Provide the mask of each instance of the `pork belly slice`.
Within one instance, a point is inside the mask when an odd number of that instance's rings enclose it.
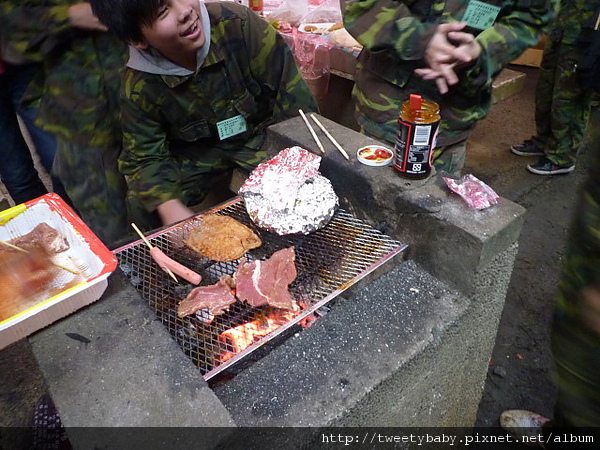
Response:
[[[57,230],[45,222],[40,222],[31,232],[10,240],[9,243],[24,250],[31,251],[38,249],[42,250],[47,255],[51,256],[58,253],[64,252],[70,248],[69,242],[65,236]]]
[[[200,286],[192,289],[186,298],[180,302],[177,308],[177,315],[182,318],[190,315],[202,309],[207,309],[213,315],[218,315],[228,310],[231,304],[235,303],[237,299],[234,295],[234,282],[231,276],[223,275],[216,284],[205,286]]]
[[[288,286],[296,279],[297,273],[295,265],[295,247],[289,247],[276,252],[267,260],[249,262],[243,257],[234,276],[236,288],[236,296],[241,301],[245,301],[252,306],[257,307],[267,304],[273,307],[294,311],[298,311],[300,309],[288,290]]]

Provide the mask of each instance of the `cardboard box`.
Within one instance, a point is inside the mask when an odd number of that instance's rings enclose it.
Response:
[[[23,309],[0,322],[0,350],[14,342],[99,299],[108,285],[108,276],[116,269],[117,259],[64,201],[57,194],[48,194],[0,212],[0,240],[5,242],[28,233],[44,221],[64,236],[69,243],[69,247],[66,251],[58,253],[52,258],[57,274],[47,288],[27,298]],[[5,302],[13,300],[0,298],[0,306]]]
[[[545,46],[546,40],[547,39],[545,35],[542,36],[536,45],[526,50],[517,58],[511,62],[511,64],[531,66],[534,67],[540,67],[543,55],[543,51]]]
[[[543,54],[543,50],[535,48],[529,48],[524,52],[517,58],[511,62],[511,64],[531,66],[534,67],[540,67],[542,59]]]

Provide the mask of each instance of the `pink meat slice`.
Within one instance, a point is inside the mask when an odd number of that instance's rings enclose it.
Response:
[[[224,274],[217,283],[207,286],[200,286],[193,289],[184,300],[181,301],[177,308],[177,315],[180,317],[185,317],[194,313],[202,309],[208,309],[211,314],[217,315],[227,311],[230,305],[236,302],[236,298],[234,295],[234,282],[231,276]]]
[[[288,286],[296,279],[297,273],[295,265],[295,250],[293,246],[276,252],[267,260],[249,262],[243,257],[234,276],[236,287],[236,295],[240,301],[244,301],[255,307],[267,304],[273,307],[295,311],[300,309],[288,290]]]

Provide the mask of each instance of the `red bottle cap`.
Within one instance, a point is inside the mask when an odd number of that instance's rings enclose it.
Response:
[[[420,95],[416,94],[410,94],[410,98],[409,99],[410,105],[413,110],[421,110],[422,106],[422,98]]]

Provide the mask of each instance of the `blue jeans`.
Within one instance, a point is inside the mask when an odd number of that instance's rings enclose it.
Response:
[[[56,150],[55,137],[39,128],[34,123],[36,112],[36,108],[26,108],[21,105],[23,95],[29,83],[37,72],[38,66],[30,64],[17,66],[6,64],[5,71],[0,76],[0,179],[7,189],[14,202],[18,204],[45,194],[47,190],[40,178],[36,169],[29,149],[19,126],[17,115],[21,118],[31,138],[42,165],[50,174]],[[53,176],[52,180],[55,192],[68,201],[66,194],[59,180]]]

